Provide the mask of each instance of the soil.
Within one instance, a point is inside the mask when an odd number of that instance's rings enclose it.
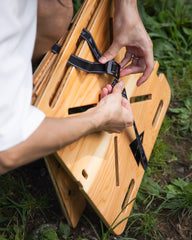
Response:
[[[49,206],[46,212],[46,217],[38,212],[36,215],[35,225],[33,219],[28,222],[27,229],[30,234],[37,234],[39,229],[43,226],[53,226],[57,227],[60,221],[66,222],[61,210],[60,205],[58,201],[57,196],[48,172],[43,159],[39,160],[26,166],[24,166],[12,172],[13,177],[16,179],[22,177],[26,185],[27,189],[33,196],[37,198],[42,195],[47,195],[50,197],[48,201]],[[174,143],[170,136],[169,142],[171,142],[174,150],[175,148],[175,154],[178,160],[176,161],[168,161],[169,169],[171,169],[171,172],[165,170],[161,177],[161,181],[166,184],[170,183],[171,179],[180,177],[180,178],[184,179],[188,178],[192,182],[192,169],[189,168],[191,164],[188,159],[189,152],[192,145],[192,141],[190,137],[181,142],[182,143],[176,142]],[[163,239],[170,240],[188,240],[192,239],[192,216],[190,217],[183,216],[179,218],[177,216],[167,217],[165,211],[162,216],[159,216],[160,222],[158,228],[163,236]],[[96,236],[89,223],[82,217],[79,222],[77,227],[75,229],[71,229],[71,239],[79,239],[79,235],[80,236],[85,239],[97,239]],[[100,235],[101,237],[101,232],[100,221],[98,217],[89,204],[87,204],[84,214],[91,222]],[[110,239],[120,239],[122,236],[111,236]],[[135,238],[134,233],[130,233],[130,237]],[[143,239],[138,236],[137,237],[138,240]],[[158,202],[154,203],[158,206]]]

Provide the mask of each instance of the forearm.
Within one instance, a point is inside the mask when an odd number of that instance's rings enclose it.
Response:
[[[134,15],[132,16],[135,17],[135,13],[139,12],[138,11],[137,6],[137,0],[115,0],[115,12],[116,14],[120,14],[126,18],[126,19],[131,21],[132,20],[128,14]]]
[[[115,25],[115,32],[119,31],[119,34],[122,34],[120,33],[124,30],[125,26],[127,30],[132,31],[132,30],[135,31],[135,27],[141,25],[141,21],[137,6],[137,0],[115,0],[115,13],[114,17]],[[123,26],[122,24],[123,22]],[[129,34],[128,32],[127,34]],[[118,29],[120,30],[117,30]]]
[[[124,87],[123,82],[119,82],[112,91],[112,87],[108,88],[104,88],[107,93],[105,97],[103,95],[103,90],[101,95],[103,96],[97,106],[73,117],[63,118],[46,118],[38,128],[30,137],[21,143],[7,150],[0,152],[0,175],[25,164],[54,152],[79,139],[80,138],[97,131],[106,131],[110,133],[114,132],[121,133],[127,126],[131,126],[133,121],[133,117],[130,105],[126,99],[122,97],[122,91]]]
[[[97,114],[94,110],[90,110],[78,116],[67,118],[46,118],[39,127],[28,139],[21,143],[7,150],[0,153],[0,174],[4,173],[18,167],[31,162],[39,158],[47,155],[56,151],[86,135],[92,133],[93,131],[97,131],[98,125],[97,126],[98,121]],[[93,121],[96,119],[97,117],[97,121]]]

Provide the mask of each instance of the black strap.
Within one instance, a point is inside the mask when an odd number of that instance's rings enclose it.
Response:
[[[98,49],[94,40],[92,36],[89,31],[88,31],[85,29],[83,29],[80,35],[84,40],[86,40],[89,46],[97,61],[99,60],[102,55]]]
[[[140,139],[140,136],[139,136],[135,122],[134,120],[133,125],[136,136],[138,146],[141,159],[142,167],[143,165],[144,170],[146,170],[148,163],[144,150],[142,143]]]
[[[83,29],[80,36],[85,40],[86,40],[97,62],[90,62],[74,55],[71,55],[68,61],[70,64],[80,69],[89,73],[106,73],[116,77],[111,85],[113,87],[118,83],[119,79],[120,69],[120,65],[116,62],[113,60],[109,61],[105,64],[102,64],[98,62],[99,58],[102,56],[96,45],[96,44],[91,34],[85,29]],[[148,163],[143,147],[140,137],[138,133],[136,125],[134,120],[133,125],[134,129],[139,152],[140,156],[140,160],[144,169],[145,171]],[[125,88],[124,88],[122,92],[122,96],[128,99],[127,96]]]
[[[134,120],[133,125],[136,137],[138,148],[140,156],[140,160],[144,169],[145,171],[146,169],[148,164],[147,157],[146,157],[144,149],[139,135],[138,132],[135,121]],[[125,88],[124,87],[122,94],[122,96],[126,98],[127,99],[128,99],[127,96]],[[112,86],[113,87],[118,83],[118,79],[117,78],[113,81]],[[137,158],[136,161],[137,163]]]
[[[60,52],[61,48],[61,47],[57,42],[53,45],[52,50],[52,51],[54,54],[58,54]]]
[[[68,63],[69,63],[74,66],[80,69],[89,73],[106,73],[111,75],[115,77],[116,77],[119,75],[120,67],[114,60],[110,61],[105,64],[101,64],[98,62],[91,62],[81,58],[74,55],[71,55],[68,61]]]

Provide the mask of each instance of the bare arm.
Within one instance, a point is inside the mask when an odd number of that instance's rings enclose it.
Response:
[[[130,74],[143,72],[143,75],[138,79],[137,84],[139,86],[145,81],[146,81],[153,69],[154,60],[153,57],[153,48],[151,40],[145,29],[138,12],[137,5],[137,0],[115,0],[115,5],[114,28],[113,30],[114,34],[114,39],[111,46],[109,48],[103,55],[103,56],[100,60],[101,63],[104,63],[114,58],[122,47],[126,47],[126,52],[124,58],[120,64],[121,66],[121,70],[120,77]],[[132,63],[128,65],[128,63]]]
[[[106,93],[106,88],[103,89],[102,94],[102,98],[96,107],[89,110],[77,116],[66,118],[46,118],[36,131],[25,141],[5,151],[0,152],[0,175],[13,169],[28,163],[58,150],[71,143],[88,134],[102,130],[110,132],[119,132],[123,131],[125,127],[132,125],[133,117],[129,102],[121,97],[121,93],[123,88],[123,84],[122,82],[115,86],[114,90],[110,89]]]

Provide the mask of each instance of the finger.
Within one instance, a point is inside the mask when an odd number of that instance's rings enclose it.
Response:
[[[153,45],[151,40],[149,38],[148,47],[145,48],[144,57],[144,59],[146,67],[144,71],[142,76],[138,79],[137,84],[137,86],[139,86],[148,79],[148,78],[153,70],[154,66],[154,62],[153,49]]]
[[[100,95],[100,99],[101,99],[107,96],[108,94],[108,90],[105,86],[105,88],[103,88]]]
[[[124,98],[123,96],[122,101],[122,106],[126,108],[127,110],[131,111],[132,114],[132,112],[131,106],[129,102],[126,98]]]
[[[133,124],[134,119],[131,107],[129,102],[124,98],[124,100],[122,100],[122,115],[125,123],[127,127],[130,126],[134,125]]]
[[[152,67],[148,68],[150,67],[146,68],[146,69],[143,74],[138,80],[137,82],[137,86],[139,86],[146,81],[149,77],[153,69],[153,65]]]
[[[154,61],[153,54],[150,54],[150,56],[146,56],[147,60],[146,58],[146,66],[145,71],[144,71],[142,76],[138,79],[137,84],[137,86],[139,86],[143,83],[148,79],[150,75],[153,70],[154,66]]]
[[[125,68],[121,70],[120,74],[120,78],[121,77],[131,74],[140,73],[144,71],[144,66],[138,66],[131,64]]]
[[[100,95],[100,99],[104,98],[105,97],[109,94],[112,93],[112,86],[109,84],[107,84],[102,90]]]
[[[103,64],[113,59],[114,59],[121,47],[116,43],[114,41],[110,47],[109,47],[107,51],[105,51],[105,52],[99,60],[99,62]]]
[[[113,89],[113,93],[115,94],[119,94],[121,97],[121,94],[123,90],[124,86],[124,82],[122,81],[121,81],[117,83]]]
[[[113,89],[111,85],[112,84],[107,84],[106,87],[108,91],[108,94],[112,93]]]
[[[132,58],[132,54],[128,52],[125,54],[125,56],[121,62],[119,63],[121,67],[122,68],[128,64],[131,60]]]

